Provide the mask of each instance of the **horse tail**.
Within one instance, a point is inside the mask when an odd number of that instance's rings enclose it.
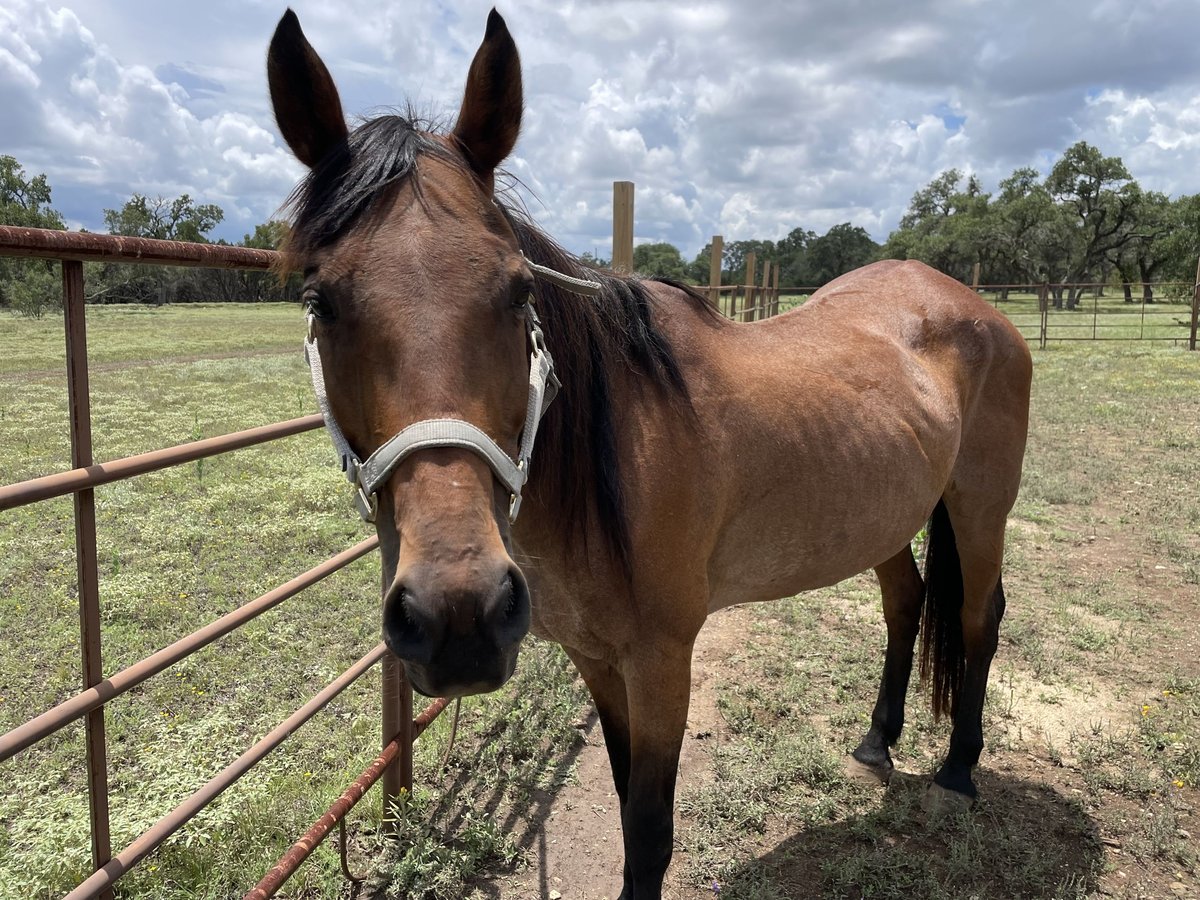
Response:
[[[944,500],[939,500],[928,523],[924,571],[924,603],[920,673],[921,683],[930,685],[932,710],[936,721],[945,713],[954,716],[965,673],[965,650],[962,627],[962,612],[964,601],[964,588],[960,561],[953,528]]]

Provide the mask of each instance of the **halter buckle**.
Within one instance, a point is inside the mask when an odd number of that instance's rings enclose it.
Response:
[[[354,502],[359,514],[363,520],[369,523],[374,523],[376,518],[378,503],[375,494],[368,495],[361,486],[356,485],[354,498]]]

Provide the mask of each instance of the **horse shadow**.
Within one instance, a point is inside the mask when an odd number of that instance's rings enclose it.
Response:
[[[724,868],[709,888],[721,900],[795,900],[807,898],[935,900],[1025,898],[1029,900],[1089,896],[1098,888],[1105,857],[1097,826],[1079,799],[1061,793],[1049,784],[981,768],[975,773],[980,797],[971,810],[931,817],[921,807],[930,779],[896,772],[887,785],[885,798],[868,812],[826,824],[802,825],[758,857]]]

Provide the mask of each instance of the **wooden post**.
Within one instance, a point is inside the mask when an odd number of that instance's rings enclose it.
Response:
[[[743,309],[742,319],[745,323],[754,321],[755,291],[754,281],[757,261],[755,251],[746,253],[744,278],[745,290],[745,301]]]
[[[1192,310],[1189,343],[1188,347],[1191,352],[1197,350],[1197,339],[1198,325],[1200,325],[1200,261],[1198,261],[1196,280],[1192,305]]]
[[[1049,284],[1044,281],[1039,290],[1040,331],[1039,342],[1039,348],[1045,350],[1047,345],[1048,320],[1049,302]]]
[[[719,310],[721,301],[720,288],[721,281],[723,250],[723,236],[714,234],[710,246],[710,267],[709,280],[711,301]]]
[[[771,274],[774,264],[769,261],[764,262],[762,277],[762,287],[760,301],[759,319],[765,319],[771,315],[770,306],[770,284]]]
[[[633,273],[634,217],[634,196],[635,186],[633,182],[625,181],[613,182],[613,234],[612,267],[614,271],[626,274]]]
[[[773,273],[772,301],[771,314],[776,316],[779,312],[780,304],[780,293],[779,286],[780,282],[781,264],[776,264]]]
[[[973,265],[972,288],[977,294],[979,285],[981,264],[977,262]]]

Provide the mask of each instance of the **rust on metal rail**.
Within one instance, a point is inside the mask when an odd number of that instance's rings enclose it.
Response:
[[[107,890],[136,864],[155,849],[294,732],[367,671],[388,652],[386,646],[381,643],[274,729],[154,825],[67,895],[63,900],[88,900]]]
[[[324,423],[320,413],[281,422],[92,465],[87,465],[67,471],[0,487],[0,511],[83,490],[139,475],[323,427]]]
[[[95,262],[115,262],[169,266],[267,270],[277,265],[281,257],[277,251],[216,244],[207,244],[0,225],[0,256],[9,256]]]
[[[393,763],[402,751],[405,741],[403,736],[396,736],[310,828],[276,863],[263,879],[244,896],[243,900],[263,900],[272,897],[337,824],[342,820]],[[412,721],[412,733],[409,745],[442,713],[450,702],[449,698],[439,698],[433,702]]]
[[[378,536],[372,536],[315,567],[223,616],[200,629],[89,688],[0,737],[0,762],[4,761],[81,716],[87,714],[186,657],[375,549],[378,545]]]

